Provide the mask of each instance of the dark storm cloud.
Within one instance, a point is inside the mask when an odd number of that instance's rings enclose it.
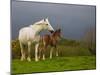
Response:
[[[74,39],[78,39],[82,38],[83,35],[85,30],[87,29],[91,26],[95,26],[95,6],[86,6],[76,5],[60,4],[43,3],[31,2],[19,2],[13,1],[12,4],[12,26],[11,24],[12,28],[12,39],[16,39],[14,38],[18,37],[18,32],[20,28],[27,26],[34,23],[35,22],[47,17],[48,17],[51,24],[55,29],[58,23],[62,29],[62,32],[64,37]]]

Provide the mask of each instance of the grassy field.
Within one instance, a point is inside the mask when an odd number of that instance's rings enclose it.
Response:
[[[47,49],[45,53],[46,53],[46,55],[47,59],[45,61],[41,60],[39,62],[35,62],[34,59],[32,59],[32,61],[31,62],[25,61],[21,61],[19,60],[21,55],[20,50],[19,41],[17,40],[13,40],[12,43],[12,65],[11,63],[12,69],[12,74],[30,73],[46,72],[65,71],[80,70],[84,70],[95,69],[96,67],[96,59],[95,54],[93,55],[89,49],[83,45],[83,42],[80,42],[75,40],[71,40],[63,39],[63,41],[62,39],[58,45],[57,45],[59,52],[59,57],[55,57],[55,49],[53,52],[53,59],[49,59],[50,47]],[[34,53],[35,55],[34,50],[34,44],[32,44],[32,45],[31,49],[32,47],[31,54],[32,58],[35,58],[34,57]],[[25,50],[27,50],[27,47],[25,47]],[[95,49],[94,49],[95,51],[97,50]],[[27,51],[26,52],[27,54]]]
[[[11,67],[12,65],[12,74],[28,73],[30,73],[42,72],[46,72],[61,71],[65,71],[80,70],[84,70],[95,69],[96,67],[96,60],[95,56],[74,56],[76,57],[72,56],[74,57],[54,57],[53,59],[49,59],[49,58],[44,61],[42,60],[38,62],[35,62],[34,59],[30,62],[26,61],[21,61],[18,59],[13,59],[12,62]]]

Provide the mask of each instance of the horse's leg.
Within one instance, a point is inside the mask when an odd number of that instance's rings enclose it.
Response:
[[[27,60],[30,61],[31,61],[31,53],[30,55],[31,51],[31,42],[28,42],[28,55]]]
[[[45,49],[43,52],[43,60],[45,60]]]
[[[53,48],[54,48],[53,46],[50,50],[50,59],[52,59]]]
[[[58,48],[56,51],[56,56],[58,56]]]
[[[58,47],[56,47],[56,56],[58,56]]]
[[[38,50],[39,44],[38,42],[35,46],[35,61],[38,61]]]
[[[20,42],[21,54],[21,60],[22,62],[25,58],[25,53],[23,48],[23,44]]]
[[[42,52],[42,48],[39,48],[39,57],[37,58],[41,59]]]
[[[45,46],[44,46],[43,51],[42,55],[43,53],[43,58],[41,59],[45,60],[45,50],[48,48]]]
[[[39,47],[38,52],[39,50],[38,55],[39,60],[41,57],[41,49]]]

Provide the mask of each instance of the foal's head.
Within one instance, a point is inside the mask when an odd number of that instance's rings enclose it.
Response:
[[[56,37],[56,39],[60,39],[61,37],[61,29],[60,28],[58,29],[54,32],[52,33],[52,37]]]

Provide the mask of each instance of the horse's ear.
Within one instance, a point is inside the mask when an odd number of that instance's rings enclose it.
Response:
[[[46,21],[46,19],[43,20]]]
[[[45,18],[48,19],[48,17]]]
[[[46,21],[48,21],[48,17],[47,16]]]

